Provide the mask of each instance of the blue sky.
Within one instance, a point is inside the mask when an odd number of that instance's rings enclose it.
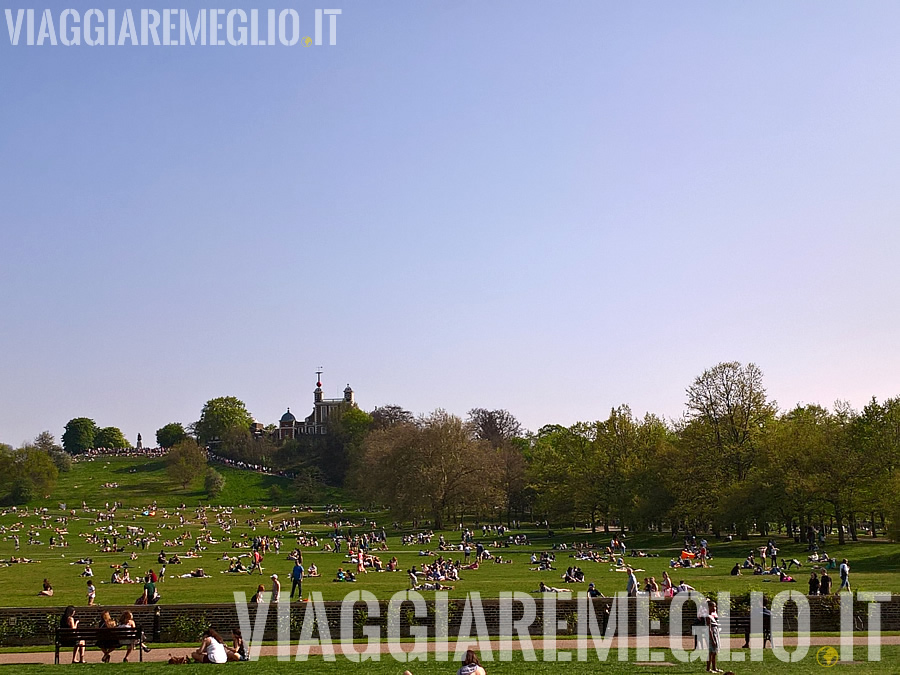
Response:
[[[900,176],[900,5],[890,2],[341,2],[336,47],[12,47],[4,27],[0,44],[0,440],[15,444],[81,415],[148,439],[167,421],[193,422],[207,398],[238,395],[261,422],[275,422],[287,406],[307,412],[319,364],[328,396],[351,383],[363,408],[395,402],[420,413],[441,407],[463,415],[470,407],[509,408],[528,428],[604,417],[618,403],[674,418],[683,412],[685,389],[702,370],[722,360],[756,361],[771,393],[781,406],[846,399],[856,406],[900,393],[898,355]],[[218,7],[295,7],[310,34],[316,3],[235,3]],[[151,7],[163,5],[66,1],[55,8]],[[4,1],[0,9],[45,6]]]

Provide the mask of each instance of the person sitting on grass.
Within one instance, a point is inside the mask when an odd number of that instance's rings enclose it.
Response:
[[[203,638],[199,648],[190,655],[197,663],[225,663],[229,660],[223,639],[213,628],[209,628],[203,634]]]
[[[313,562],[312,562],[307,571],[306,577],[319,577],[320,575],[316,566]]]
[[[50,583],[47,578],[44,578],[42,586],[43,586],[42,590],[37,594],[40,596],[44,596],[48,597],[53,596],[54,591]]]
[[[477,656],[473,650],[467,650],[461,666],[457,671],[457,675],[486,675],[485,669],[481,666]],[[412,675],[411,671],[404,671],[403,675]]]
[[[246,644],[243,640],[241,630],[237,628],[232,629],[232,646],[230,647],[226,646],[226,650],[229,661],[245,661],[250,660],[247,651]]]
[[[590,582],[587,592],[589,597],[594,598],[598,598],[607,597],[603,593],[596,589],[594,582]]]

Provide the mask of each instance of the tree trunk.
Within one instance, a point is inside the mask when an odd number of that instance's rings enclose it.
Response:
[[[848,525],[850,532],[851,540],[855,542],[858,541],[858,536],[856,518],[856,514],[852,512],[848,514]]]
[[[843,516],[842,512],[839,508],[835,508],[835,519],[838,531],[838,541],[840,545],[845,545],[845,537],[843,527]]]

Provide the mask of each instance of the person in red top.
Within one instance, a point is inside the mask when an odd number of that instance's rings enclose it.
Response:
[[[148,573],[150,577],[150,581],[155,584],[158,582],[158,577],[156,573],[155,573],[153,569],[149,569]]]
[[[262,575],[262,566],[261,568],[262,557],[258,550],[253,550],[253,564],[250,571],[251,575],[255,568],[259,570],[259,574]]]

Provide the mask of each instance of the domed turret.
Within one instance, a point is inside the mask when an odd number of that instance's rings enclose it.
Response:
[[[349,403],[353,403],[354,399],[354,393],[352,389],[349,384],[348,384],[344,390],[344,401]]]
[[[291,413],[289,407],[286,413],[282,416],[280,421],[283,427],[284,426],[292,424],[296,422],[295,416]]]

